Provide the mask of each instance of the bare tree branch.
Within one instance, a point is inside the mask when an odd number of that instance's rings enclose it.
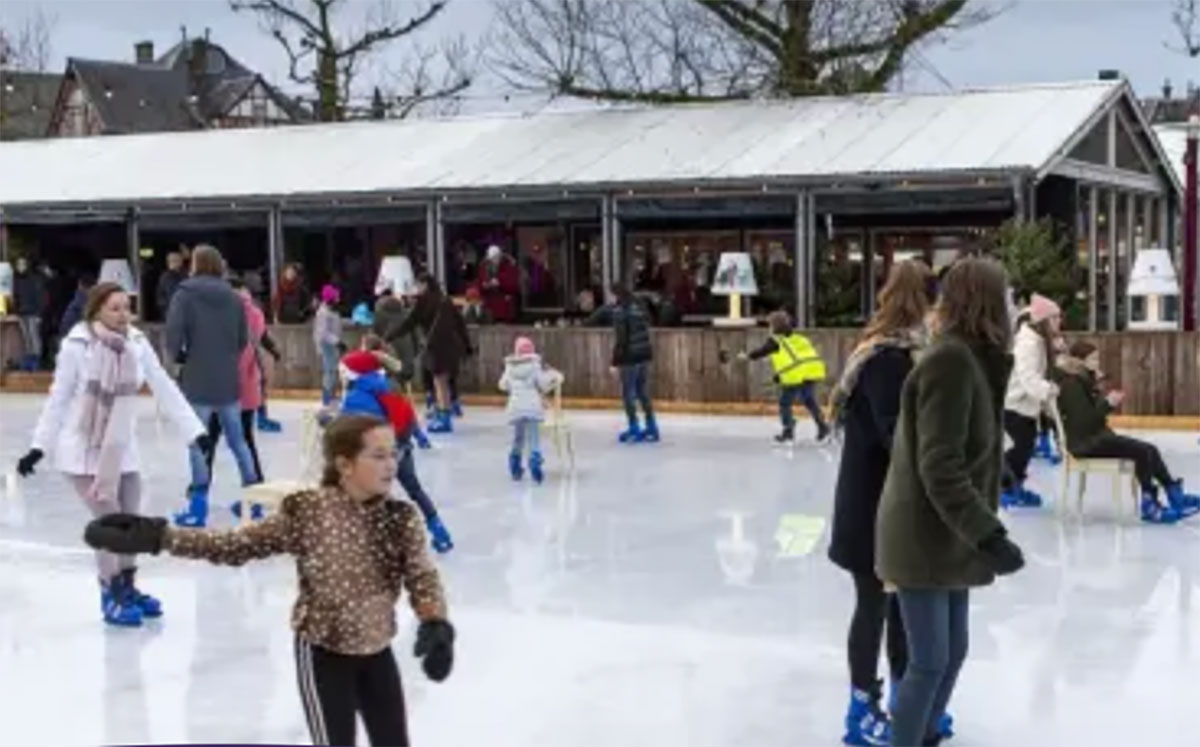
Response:
[[[1169,44],[1168,46],[1190,57],[1200,57],[1200,0],[1175,0],[1175,6],[1172,12],[1172,21],[1179,33],[1182,41],[1182,49]]]
[[[490,62],[512,89],[612,101],[668,102],[717,100],[761,96],[795,96],[882,90],[898,77],[918,49],[949,34],[988,20],[995,12],[987,7],[1001,0],[494,0],[497,6],[498,42]]]
[[[391,0],[379,0],[363,28],[350,32],[339,22],[338,13],[350,7],[350,0],[229,0],[230,8],[236,12],[246,11],[257,14],[266,32],[279,43],[289,61],[289,77],[296,83],[314,86],[317,104],[316,112],[319,119],[327,121],[344,119],[354,94],[356,81],[371,57],[394,42],[411,38],[442,13],[450,0],[423,0],[418,10],[405,20]],[[461,90],[460,81],[444,90],[457,92]]]
[[[47,70],[53,55],[52,37],[58,20],[38,9],[20,25],[7,28],[0,26],[0,67],[33,72],[43,72]]]

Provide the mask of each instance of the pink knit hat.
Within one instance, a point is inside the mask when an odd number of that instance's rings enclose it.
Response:
[[[1032,295],[1029,306],[1030,319],[1032,323],[1036,324],[1055,316],[1061,316],[1061,309],[1055,302],[1044,296],[1036,293]]]
[[[327,304],[332,304],[337,303],[340,299],[340,292],[335,286],[328,284],[321,289],[321,301]]]
[[[516,339],[514,346],[514,351],[516,355],[530,355],[535,354],[536,350],[534,342],[528,337],[521,336]]]

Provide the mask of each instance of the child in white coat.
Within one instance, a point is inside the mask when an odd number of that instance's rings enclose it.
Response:
[[[1044,296],[1033,294],[1028,309],[1028,321],[1021,324],[1015,336],[1013,349],[1014,365],[1005,398],[1004,426],[1013,446],[1005,452],[1007,471],[1001,502],[1004,507],[1040,507],[1043,499],[1024,485],[1039,432],[1039,418],[1059,393],[1051,375],[1055,341],[1061,333],[1061,312],[1059,306]]]
[[[160,406],[184,437],[206,449],[206,430],[172,378],[164,370],[152,345],[144,334],[131,326],[129,298],[115,283],[99,283],[88,294],[84,320],[73,327],[61,343],[51,389],[36,426],[29,452],[18,461],[17,470],[24,477],[31,475],[47,450],[54,448],[54,463],[96,517],[119,512],[138,513],[141,500],[140,464],[136,434],[138,396],[143,385],[148,385]],[[141,593],[135,585],[135,556],[101,551],[96,553],[101,589],[101,604],[104,620],[113,625],[138,626],[143,619],[162,616],[161,604],[155,598]]]
[[[559,371],[545,366],[532,341],[526,337],[520,337],[515,341],[514,354],[506,357],[504,372],[499,382],[500,390],[508,393],[507,414],[513,429],[513,443],[509,458],[510,473],[515,481],[523,477],[522,459],[525,446],[528,445],[530,474],[536,483],[541,483],[544,477],[542,468],[543,462],[539,444],[539,426],[546,416],[543,396],[562,384],[563,376]]]

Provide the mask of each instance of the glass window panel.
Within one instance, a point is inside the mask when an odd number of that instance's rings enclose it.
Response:
[[[565,234],[561,226],[527,226],[518,228],[516,232],[518,245],[522,295],[525,308],[529,310],[562,310],[566,308],[566,253]]]
[[[739,231],[710,231],[706,232],[631,232],[625,239],[625,269],[634,290],[651,302],[660,323],[672,323],[689,314],[718,315],[727,312],[727,299],[723,296],[713,297],[709,290],[721,253],[741,251],[741,235]]]

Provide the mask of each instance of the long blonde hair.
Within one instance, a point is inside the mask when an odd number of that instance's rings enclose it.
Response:
[[[929,267],[919,260],[907,260],[893,264],[886,283],[879,295],[879,306],[867,324],[859,341],[859,346],[870,345],[880,338],[922,325],[930,306],[933,275]]]

